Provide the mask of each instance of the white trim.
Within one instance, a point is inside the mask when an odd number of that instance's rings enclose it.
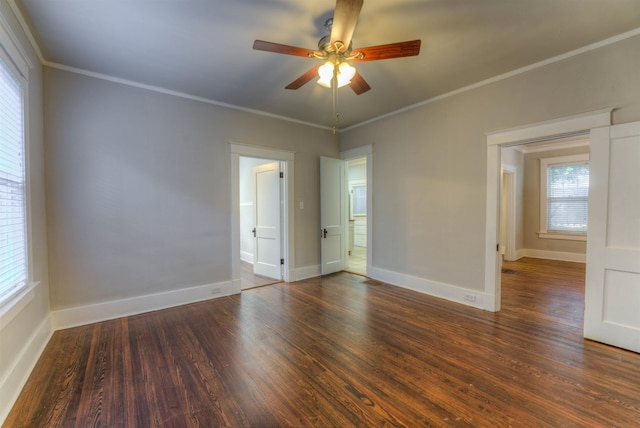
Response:
[[[45,60],[43,56],[40,48],[30,28],[20,10],[18,6],[16,5],[15,0],[8,0],[8,3],[14,14],[22,30],[26,36],[32,48],[35,52],[41,64],[44,64]],[[32,63],[31,68],[34,67]]]
[[[321,276],[321,265],[312,265],[308,266],[297,268],[291,271],[290,274],[291,281],[299,281],[320,276]]]
[[[341,159],[347,160],[365,157],[373,153],[373,145],[371,144],[366,145],[346,150],[341,152]]]
[[[632,30],[563,54],[508,72],[458,89],[391,112],[373,118],[339,130],[343,132],[405,112],[411,110],[475,89],[485,86],[550,65],[593,50],[617,43],[624,40],[640,35],[640,27]]]
[[[501,290],[500,281],[501,260],[496,249],[496,245],[499,241],[499,225],[497,221],[499,217],[500,161],[500,152],[501,145],[518,144],[535,140],[550,140],[560,136],[587,134],[590,129],[610,125],[612,108],[581,114],[549,121],[487,134],[486,202],[485,247],[485,283],[484,292],[493,298],[493,311],[499,311]]]
[[[0,332],[32,301],[35,296],[35,288],[41,283],[38,281],[30,284],[17,290],[14,290],[8,294],[6,299],[0,302]]]
[[[373,267],[370,273],[371,278],[390,284],[451,301],[473,307],[486,310],[491,310],[492,304],[492,297],[481,291],[468,289],[449,284],[443,283],[392,271]]]
[[[0,48],[4,50],[13,64],[24,79],[28,79],[28,72],[34,65],[30,58],[26,53],[23,47],[15,33],[2,14],[0,14]]]
[[[557,142],[555,141],[547,143],[548,144],[522,145],[514,146],[514,149],[524,154],[544,152],[555,150],[567,149],[581,147],[589,146],[589,139],[581,136],[572,138],[571,141],[567,141]]]
[[[500,216],[501,160],[501,148],[497,145],[489,145],[487,148],[487,161],[486,178],[487,198],[485,218],[486,220],[485,253],[485,293],[493,296],[493,306],[487,310],[495,311],[499,311],[501,298],[500,295],[501,289],[500,285],[501,277],[500,273],[501,265],[501,257],[498,256],[500,252],[498,247],[500,240],[499,236],[500,230]]]
[[[341,152],[341,159],[348,161],[351,159],[355,159],[365,157],[366,159],[367,202],[367,235],[366,258],[366,265],[365,272],[367,276],[370,276],[373,264],[374,245],[373,244],[374,223],[373,202],[373,189],[374,185],[373,178],[373,145],[370,144],[347,150]]]
[[[29,338],[25,341],[25,345],[20,353],[15,359],[13,365],[7,371],[7,375],[2,379],[0,379],[0,425],[2,425],[22,390],[51,337],[53,333],[51,321],[51,317],[47,316]]]
[[[295,152],[239,143],[229,142],[231,162],[231,176],[230,180],[231,186],[231,263],[232,283],[241,285],[240,247],[240,226],[239,157],[243,156],[273,160],[284,162],[285,196],[284,222],[285,226],[284,231],[284,281],[289,282],[293,279],[291,275],[295,265],[294,200]]]
[[[230,281],[209,284],[157,293],[117,300],[57,310],[51,312],[52,323],[55,330],[63,329],[154,311],[230,295],[239,293],[240,289],[235,289]]]
[[[295,152],[287,150],[266,147],[234,142],[229,142],[232,152],[233,153],[242,156],[258,158],[263,158],[268,160],[295,161]]]
[[[586,241],[587,237],[586,233],[584,234],[571,234],[567,233],[545,232],[538,232],[538,239],[548,239],[565,240],[582,241]]]
[[[240,253],[240,257],[241,261],[245,261],[245,262],[253,264],[254,260],[254,254],[246,251],[241,251]]]
[[[571,262],[586,263],[586,254],[580,253],[572,253],[568,252],[552,251],[533,249],[523,249],[519,251],[520,257],[528,257],[533,258],[554,260]]]
[[[516,144],[525,144],[540,141],[546,141],[572,135],[584,135],[588,138],[588,130],[592,128],[610,125],[613,108],[607,108],[599,110],[575,115],[531,124],[527,125],[503,130],[485,133],[488,145]]]

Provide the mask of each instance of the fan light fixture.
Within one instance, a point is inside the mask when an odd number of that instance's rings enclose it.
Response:
[[[336,77],[337,87],[340,88],[349,84],[354,76],[356,72],[355,68],[346,62],[339,63],[338,67],[330,60],[318,68],[318,72],[319,78],[317,82],[320,85],[331,89],[335,71]]]
[[[260,40],[254,40],[253,50],[258,50],[321,60],[324,64],[315,66],[286,86],[285,89],[296,90],[319,76],[317,83],[333,90],[333,109],[335,120],[333,130],[336,134],[336,123],[340,120],[337,107],[338,88],[349,85],[356,95],[360,95],[372,89],[359,72],[352,66],[350,62],[363,62],[414,56],[419,55],[421,40],[416,40],[352,49],[352,37],[364,0],[337,0],[332,19],[331,17],[324,23],[328,34],[321,38],[318,43],[318,50],[308,49]]]

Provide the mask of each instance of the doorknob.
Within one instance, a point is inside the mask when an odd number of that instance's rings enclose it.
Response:
[[[256,228],[254,227],[252,231],[254,237],[256,237]]]

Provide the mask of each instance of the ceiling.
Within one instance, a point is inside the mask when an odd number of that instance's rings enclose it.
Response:
[[[178,92],[213,101],[328,127],[334,126],[331,91],[312,82],[295,91],[283,89],[286,85],[315,65],[317,60],[252,50],[253,41],[257,39],[314,49],[325,31],[323,25],[336,5],[333,0],[11,0],[17,4],[40,47],[45,64],[65,66]],[[571,51],[640,27],[640,0],[365,0],[353,38],[354,48],[418,39],[423,40],[420,56],[355,64],[358,70],[371,86],[371,90],[357,97],[347,86],[338,91],[340,130],[455,90]]]

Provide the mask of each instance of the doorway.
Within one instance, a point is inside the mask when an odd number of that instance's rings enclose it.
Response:
[[[253,146],[244,144],[230,143],[231,168],[231,268],[232,286],[235,292],[277,281],[290,281],[293,275],[295,249],[293,215],[293,184],[295,155],[290,151]],[[277,235],[279,239],[279,274],[273,275],[267,275],[267,278],[275,276],[280,278],[271,278],[268,282],[262,280],[257,283],[251,284],[255,279],[252,266],[248,266],[249,253],[246,249],[246,234],[250,234],[252,239],[254,225],[247,229],[247,222],[251,222],[252,217],[246,211],[255,209],[255,202],[250,202],[246,196],[241,199],[241,158],[254,159],[247,164],[277,164],[281,173],[278,173],[280,198],[279,203],[280,211],[278,224],[280,231]],[[245,172],[243,182],[248,176]],[[253,255],[255,264],[255,250]],[[243,247],[243,236],[245,242]]]
[[[500,243],[502,262],[501,276],[502,296],[501,306],[505,309],[526,306],[526,299],[532,298],[539,302],[541,314],[558,303],[582,313],[584,309],[584,263],[586,259],[586,229],[589,180],[588,175],[589,139],[586,135],[504,147],[501,150],[501,182]],[[573,280],[565,284],[564,277],[574,276]]]
[[[347,161],[347,180],[349,203],[348,242],[348,264],[347,271],[353,273],[366,276],[367,256],[367,245],[368,241],[367,232],[367,166],[366,157],[362,157]]]
[[[492,311],[499,311],[501,302],[501,280],[502,258],[500,252],[500,231],[501,161],[501,147],[548,141],[555,139],[582,136],[588,136],[591,129],[610,125],[612,108],[597,111],[583,114],[506,130],[487,134],[487,169],[486,193],[485,288],[485,309]]]
[[[349,200],[348,258],[348,266],[346,271],[365,276],[369,275],[372,269],[374,254],[373,217],[373,145],[367,145],[341,152],[341,158],[347,163],[347,181]]]
[[[276,160],[241,156],[239,160],[240,232],[240,256],[242,269],[241,288],[243,290],[280,282],[283,276],[281,261],[283,257],[282,235],[283,230],[282,199],[283,192],[280,174],[283,168],[282,163]]]

